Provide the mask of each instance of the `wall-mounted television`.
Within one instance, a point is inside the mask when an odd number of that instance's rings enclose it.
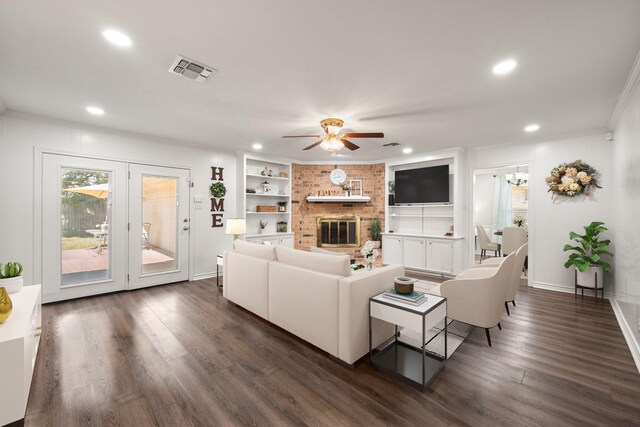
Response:
[[[438,166],[404,170],[395,172],[395,204],[442,203],[449,203],[449,165]]]

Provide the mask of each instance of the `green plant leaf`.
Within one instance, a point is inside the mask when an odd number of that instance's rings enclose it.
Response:
[[[568,244],[565,244],[564,248],[563,246],[563,251],[565,251],[574,250],[583,254],[586,252],[580,247],[578,246],[572,246]]]
[[[598,263],[600,260],[600,256],[597,254],[593,254],[590,256],[590,260],[594,263]]]
[[[607,272],[611,270],[611,265],[608,263],[604,262],[600,262],[601,267],[602,265],[603,270]]]
[[[581,272],[585,272],[590,266],[590,263],[577,263],[579,264],[575,264],[576,268]]]
[[[578,240],[583,238],[584,237],[577,233],[572,231],[572,232],[569,233],[569,236],[571,240]]]

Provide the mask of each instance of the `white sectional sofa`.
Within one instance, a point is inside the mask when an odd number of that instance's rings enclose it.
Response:
[[[278,245],[274,246],[236,240],[235,249],[224,253],[224,279],[223,296],[231,301],[327,352],[332,356],[350,365],[354,363],[368,352],[368,302],[369,298],[393,286],[393,278],[404,274],[404,266],[393,265],[368,271],[359,271],[352,274],[349,263],[349,257],[306,252]],[[374,328],[374,346],[393,335],[393,326],[376,321]]]

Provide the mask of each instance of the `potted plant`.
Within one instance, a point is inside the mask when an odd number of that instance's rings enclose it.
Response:
[[[262,234],[264,230],[267,226],[268,225],[268,221],[265,221],[259,220],[259,231],[258,229],[259,234]]]
[[[379,218],[373,218],[367,230],[369,231],[371,239],[376,249],[380,248],[381,244],[381,226]]]
[[[576,270],[576,281],[577,285],[586,287],[601,288],[603,281],[603,272],[612,270],[610,264],[601,259],[603,255],[613,256],[613,253],[607,250],[610,243],[610,239],[602,240],[599,239],[599,235],[603,232],[607,230],[603,222],[592,222],[589,226],[584,226],[585,234],[581,235],[575,232],[569,232],[570,239],[578,243],[577,245],[566,244],[563,249],[564,252],[572,251],[564,265],[566,269],[573,266]]]
[[[287,201],[278,201],[277,203],[278,207],[278,211],[281,212],[286,212],[286,208],[288,203]]]
[[[519,216],[513,220],[513,224],[517,226],[518,227],[523,227],[525,223],[525,219],[523,217]]]
[[[225,185],[221,182],[216,182],[211,184],[209,188],[210,190],[211,196],[215,198],[220,198],[224,197],[226,193],[226,189]]]
[[[23,270],[22,264],[15,262],[9,262],[4,265],[0,263],[0,287],[4,287],[8,293],[12,293],[20,291],[23,285],[23,279],[21,275]]]

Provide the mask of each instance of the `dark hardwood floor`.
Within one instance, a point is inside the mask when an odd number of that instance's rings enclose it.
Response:
[[[176,284],[49,305],[43,308],[43,336],[25,420],[26,425],[72,426],[79,425],[175,426],[202,425],[471,425],[475,426],[504,425],[558,426],[565,425],[638,425],[640,421],[640,378],[608,301],[596,305],[591,297],[577,300],[571,295],[522,287],[511,316],[502,318],[503,331],[492,330],[493,347],[487,347],[484,331],[476,328],[448,362],[446,368],[426,392],[419,392],[374,370],[365,359],[353,371],[333,361],[319,351],[237,307],[227,304],[212,279],[198,282]]]

